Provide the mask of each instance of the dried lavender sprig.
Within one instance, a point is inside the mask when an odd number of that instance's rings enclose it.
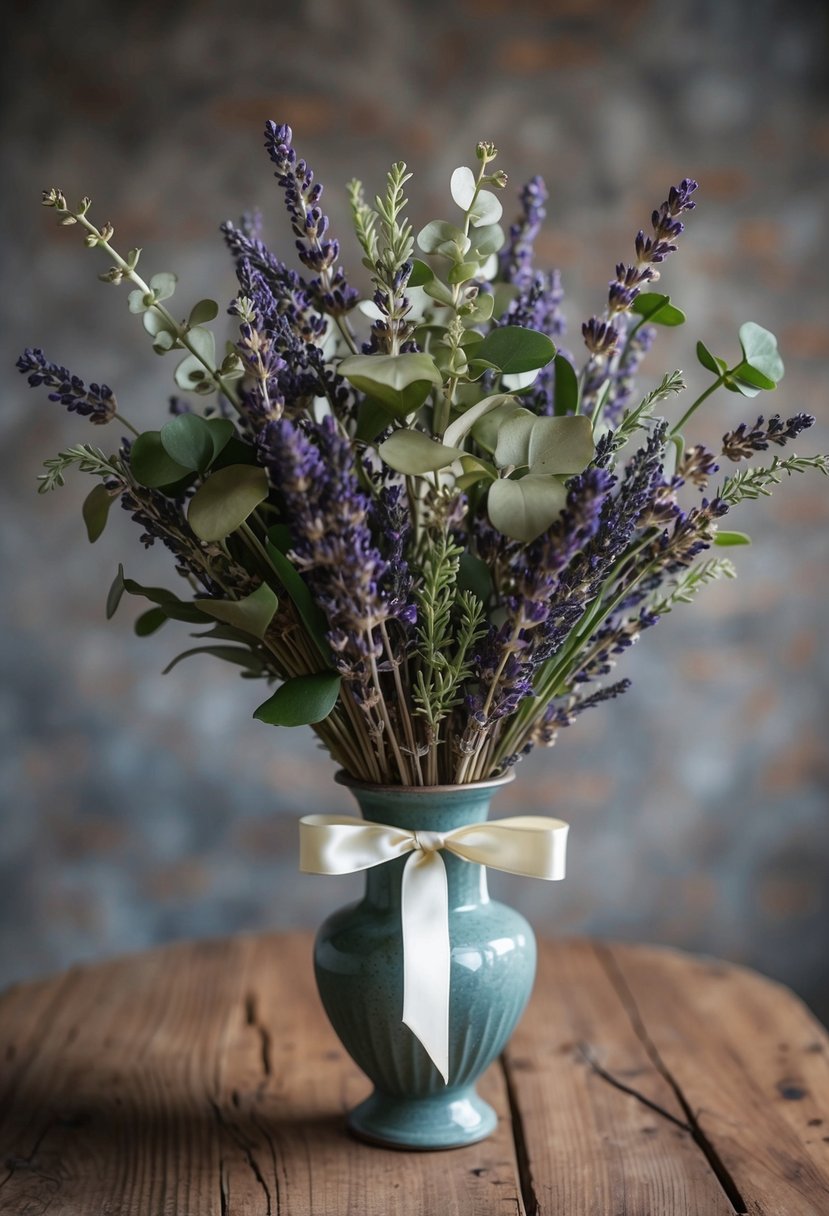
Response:
[[[66,368],[48,359],[40,348],[27,348],[17,360],[16,367],[21,374],[27,375],[29,385],[33,387],[44,386],[52,390],[48,394],[49,400],[61,403],[70,411],[89,418],[92,423],[98,425],[106,424],[116,416],[117,402],[113,391],[105,384],[92,382],[88,384],[78,376],[73,374]]]
[[[533,265],[534,244],[546,215],[545,205],[549,196],[544,180],[540,175],[536,175],[523,186],[520,195],[521,213],[510,227],[507,241],[499,256],[499,277],[505,282],[512,284],[522,290],[530,286],[534,278]]]
[[[589,358],[583,374],[582,412],[589,413],[600,388],[613,372],[613,356],[617,354],[625,329],[623,314],[629,312],[643,285],[658,280],[660,273],[658,267],[668,255],[676,250],[676,240],[684,230],[684,225],[678,217],[696,206],[691,196],[699,186],[694,180],[686,178],[677,186],[670,188],[668,198],[651,214],[652,234],[647,237],[642,229],[635,236],[636,261],[633,265],[621,262],[616,266],[616,277],[609,283],[608,304],[603,317],[594,316],[582,325],[582,334],[589,353]]]
[[[296,245],[300,261],[317,275],[310,287],[321,310],[339,319],[354,307],[360,294],[348,285],[343,269],[336,266],[340,250],[339,241],[325,238],[330,222],[319,206],[324,187],[314,180],[313,172],[304,160],[298,158],[292,144],[293,134],[289,125],[268,121],[265,126],[265,146],[276,169],[275,176],[284,193],[284,200],[296,239]]]
[[[797,438],[802,432],[814,425],[816,418],[804,412],[799,412],[784,422],[777,413],[766,422],[761,414],[753,425],[742,423],[734,430],[723,436],[722,447],[722,454],[734,463],[750,458],[755,452],[767,450],[771,443],[783,447],[789,440]]]

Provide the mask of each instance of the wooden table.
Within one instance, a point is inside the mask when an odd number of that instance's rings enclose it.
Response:
[[[535,995],[503,1061],[488,1072],[480,1088],[501,1114],[497,1132],[488,1142],[447,1153],[403,1153],[364,1146],[345,1133],[343,1111],[367,1093],[368,1083],[340,1048],[321,1011],[313,984],[308,936],[287,935],[179,945],[18,986],[0,997],[0,1211],[5,1216],[501,1216],[732,1216],[736,1211],[766,1216],[826,1216],[829,1211],[829,1038],[791,992],[744,969],[663,949],[569,941],[543,945]]]

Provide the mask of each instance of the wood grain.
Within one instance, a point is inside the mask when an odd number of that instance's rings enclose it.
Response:
[[[500,1116],[497,1134],[482,1144],[448,1153],[401,1153],[364,1146],[346,1135],[343,1112],[366,1094],[369,1085],[345,1054],[324,1019],[314,988],[307,935],[288,935],[184,944],[67,973],[52,980],[19,986],[0,997],[0,1212],[5,1216],[443,1216],[729,1216],[827,1216],[829,1202],[829,1038],[790,992],[740,968],[654,948],[575,942],[542,944],[537,991],[502,1063],[489,1071],[481,1088]]]

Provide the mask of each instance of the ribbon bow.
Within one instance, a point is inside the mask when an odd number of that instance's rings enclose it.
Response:
[[[350,816],[310,815],[300,819],[300,868],[303,872],[332,875],[357,872],[409,854],[403,870],[401,900],[404,977],[403,1023],[414,1032],[448,1085],[450,968],[451,958],[447,876],[441,853],[443,849],[464,860],[522,876],[554,880],[564,879],[567,824],[555,818],[528,816],[471,824],[443,833],[424,830],[407,830]]]

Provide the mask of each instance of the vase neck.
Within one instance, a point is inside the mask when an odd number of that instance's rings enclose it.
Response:
[[[498,787],[460,787],[454,788],[427,789],[353,787],[352,791],[366,820],[404,829],[446,832],[465,825],[482,822],[487,818],[491,800]],[[477,905],[489,900],[484,866],[463,861],[444,850],[441,855],[446,868],[450,909]],[[407,858],[401,857],[366,871],[365,903],[379,909],[394,909],[400,906],[402,872]]]

